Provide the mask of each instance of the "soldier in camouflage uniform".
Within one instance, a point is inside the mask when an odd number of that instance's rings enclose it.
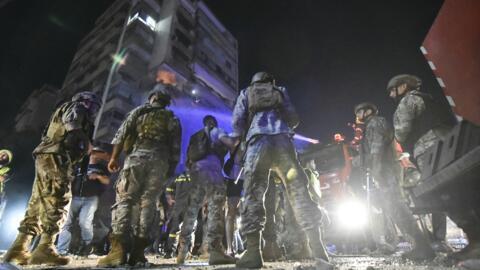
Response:
[[[299,123],[298,117],[285,88],[277,87],[272,76],[265,72],[259,72],[253,76],[250,87],[241,91],[237,99],[233,114],[233,133],[240,138],[246,138],[247,148],[244,160],[244,181],[245,202],[241,215],[243,232],[247,239],[247,250],[237,262],[237,267],[246,268],[257,268],[263,266],[263,260],[260,248],[260,232],[264,229],[265,221],[265,215],[264,196],[268,186],[268,175],[270,169],[274,170],[282,180],[285,187],[297,221],[306,233],[318,269],[333,269],[321,239],[320,228],[321,212],[314,201],[308,195],[308,178],[299,163],[292,139],[294,133],[293,130]]]
[[[425,165],[425,154],[427,150],[433,146],[439,139],[437,134],[441,135],[447,133],[450,128],[448,117],[453,115],[445,115],[445,110],[441,110],[441,106],[435,103],[433,97],[426,93],[420,92],[421,81],[418,77],[404,74],[393,77],[389,82],[387,88],[391,97],[399,102],[394,114],[394,120],[395,138],[404,150],[412,154],[415,162],[419,171],[422,172]],[[433,231],[432,235],[433,241],[432,245],[437,251],[446,252],[452,251],[445,243],[446,233],[446,215],[443,213],[432,213],[432,223]]]
[[[226,187],[222,171],[223,159],[226,153],[226,146],[233,147],[233,142],[222,129],[218,127],[217,121],[212,115],[207,115],[203,120],[204,128],[191,137],[187,154],[189,170],[192,180],[191,192],[180,235],[177,259],[177,264],[183,264],[188,253],[191,243],[191,236],[193,232],[198,213],[202,206],[205,198],[207,199],[208,205],[207,230],[206,235],[208,244],[209,260],[209,265],[226,264],[234,263],[235,259],[225,254],[225,250],[222,244],[225,221],[224,222],[226,195]],[[202,154],[198,154],[201,148],[200,142],[196,139],[205,136],[206,151]]]
[[[412,75],[404,74],[393,77],[389,82],[387,86],[390,97],[395,99],[398,103],[394,116],[395,139],[401,144],[403,148],[413,153],[414,161],[421,172],[425,165],[425,156],[426,150],[434,145],[437,140],[449,131],[456,122],[452,113],[444,108],[428,94],[420,91],[421,81],[418,77]],[[474,213],[456,211],[452,211],[447,214],[468,236],[469,244],[466,248],[451,257],[460,261],[480,257],[480,231],[477,224],[478,218]],[[435,241],[433,246],[440,251],[448,251],[452,250],[445,244],[446,223],[444,214],[440,213],[433,213],[432,218],[433,232]]]
[[[133,110],[119,128],[112,142],[114,148],[108,168],[112,173],[119,170],[118,160],[122,149],[128,153],[116,184],[116,202],[113,207],[112,220],[112,230],[111,239],[112,247],[108,255],[97,262],[99,266],[108,267],[121,265],[127,263],[127,256],[126,243],[132,222],[137,223],[136,230],[133,232],[134,236],[132,249],[128,261],[129,265],[144,264],[148,262],[144,255],[144,250],[148,244],[148,234],[153,221],[157,198],[161,192],[161,188],[165,183],[168,175],[172,175],[179,160],[181,140],[181,127],[179,121],[172,112],[166,108],[170,103],[170,97],[167,93],[164,85],[158,84],[149,94],[148,103]],[[132,206],[138,203],[141,207],[138,220],[132,220]]]
[[[36,174],[31,195],[24,218],[19,227],[19,233],[16,239],[4,257],[4,261],[20,264],[37,264],[60,265],[68,264],[69,259],[58,255],[53,245],[56,235],[59,231],[59,226],[66,211],[65,207],[70,201],[70,184],[73,178],[72,167],[89,151],[94,120],[101,103],[100,99],[94,94],[90,92],[81,92],[73,97],[72,101],[64,103],[56,109],[42,137],[41,143],[37,146],[33,153],[35,160]],[[32,254],[27,253],[32,237],[37,235],[41,236],[39,244]]]
[[[384,210],[385,214],[391,217],[402,233],[407,234],[413,238],[415,242],[415,247],[411,252],[404,254],[407,259],[418,260],[433,259],[435,254],[425,236],[418,226],[406,202],[402,197],[399,182],[399,177],[401,173],[400,165],[396,159],[396,154],[393,143],[393,130],[385,118],[377,115],[378,111],[376,105],[369,103],[363,103],[355,106],[355,112],[357,123],[365,123],[364,137],[361,143],[360,151],[363,167],[371,170],[374,179],[379,188],[373,197],[375,202]],[[384,245],[387,243],[378,243]]]

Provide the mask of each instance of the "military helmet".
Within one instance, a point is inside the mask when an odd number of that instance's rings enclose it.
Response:
[[[96,104],[100,106],[102,103],[101,99],[94,93],[89,91],[84,91],[76,94],[72,97],[72,101],[76,102],[85,101],[89,101]]]
[[[378,108],[375,104],[368,102],[364,102],[359,104],[354,107],[354,113],[356,114],[358,111],[363,109],[364,110],[371,109],[374,115],[378,113]]]
[[[157,98],[161,100],[166,102],[166,103],[168,106],[171,102],[171,97],[166,90],[167,90],[167,87],[165,85],[161,84],[157,84],[148,94],[148,100],[150,100],[153,96],[157,96]]]
[[[258,72],[252,77],[251,84],[253,84],[257,82],[272,82],[274,81],[274,77],[270,74],[262,71],[263,72]]]
[[[406,74],[400,74],[402,75],[397,75],[390,79],[390,80],[387,85],[387,91],[391,91],[391,89],[399,86],[403,84],[407,84],[408,88],[412,90],[418,90],[422,84],[422,80],[418,77],[414,75]]]

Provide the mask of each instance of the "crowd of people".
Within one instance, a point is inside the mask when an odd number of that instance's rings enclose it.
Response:
[[[94,119],[103,102],[92,92],[81,92],[55,110],[38,146],[34,151],[36,174],[31,197],[17,237],[2,260],[22,265],[67,265],[71,254],[87,256],[93,252],[106,255],[98,260],[99,267],[116,267],[127,264],[134,266],[147,264],[146,252],[162,253],[167,259],[176,256],[177,264],[182,265],[192,254],[208,260],[209,265],[234,264],[241,268],[261,268],[265,261],[313,259],[317,269],[334,269],[321,235],[328,221],[328,214],[322,210],[321,188],[314,159],[300,160],[293,140],[294,130],[299,123],[299,118],[285,88],[277,86],[273,75],[261,71],[253,76],[250,85],[240,92],[233,110],[232,132],[228,135],[211,114],[203,117],[203,128],[192,135],[188,146],[186,167],[183,173],[175,175],[181,152],[182,126],[170,106],[169,85],[159,84],[149,93],[147,102],[130,112],[120,127],[111,143],[93,142]],[[403,235],[412,238],[413,249],[402,256],[412,260],[432,260],[437,252],[451,252],[445,242],[446,218],[445,213],[434,213],[432,221],[434,227],[433,242],[419,226],[408,204],[400,182],[406,175],[419,175],[424,167],[426,150],[454,124],[448,114],[441,112],[434,98],[421,91],[421,79],[412,75],[398,75],[391,79],[387,87],[388,93],[398,103],[392,123],[380,115],[377,105],[367,102],[354,107],[357,146],[354,152],[354,166],[372,174],[376,191],[372,197],[372,204],[394,223]],[[475,241],[475,230],[466,218],[446,213],[468,234],[470,246],[452,256],[459,260],[476,257],[480,251]],[[396,245],[385,237],[385,231],[374,231],[375,248],[384,254],[393,254]],[[100,202],[103,193],[114,185],[115,201],[111,207],[111,221],[105,219],[105,206]],[[33,237],[39,237],[37,245],[30,249]],[[1,164],[8,155],[0,151]]]

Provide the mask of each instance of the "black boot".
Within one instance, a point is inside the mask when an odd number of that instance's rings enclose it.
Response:
[[[145,248],[148,246],[149,242],[146,238],[135,237],[131,252],[128,260],[128,264],[131,266],[143,266],[149,262],[145,256]]]

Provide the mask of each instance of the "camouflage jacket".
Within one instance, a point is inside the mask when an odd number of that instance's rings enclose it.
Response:
[[[414,94],[419,91],[415,90],[409,92],[402,98],[397,107],[394,114],[393,121],[395,133],[395,138],[401,145],[406,142],[414,127],[415,120],[425,111],[426,107],[423,99],[419,96]],[[433,146],[438,138],[435,134],[433,130],[430,130],[420,138],[414,145],[413,155],[415,158],[425,153],[427,149]]]
[[[88,144],[91,139],[94,125],[93,120],[90,116],[86,108],[78,102],[66,102],[57,108],[53,114],[44,132],[40,143],[35,149],[33,153],[34,155],[47,153],[65,155],[69,157],[72,161],[81,160],[88,150]]]
[[[364,168],[370,168],[374,174],[385,174],[395,163],[395,154],[393,146],[393,130],[391,126],[384,117],[378,116],[374,116],[367,120],[365,128],[364,137],[361,143],[361,154],[362,164]]]
[[[246,92],[248,88],[241,91],[237,99],[233,112],[233,117],[232,122],[233,128],[232,137],[238,137],[245,136],[246,142],[255,135],[264,134],[268,135],[283,134],[293,134],[294,133],[293,129],[299,124],[298,116],[285,88],[280,86],[279,89],[283,95],[283,105],[281,108],[258,112],[253,115],[249,115],[247,94]]]
[[[145,109],[154,108],[159,105],[155,105],[146,104],[136,108],[127,115],[127,117],[119,128],[112,141],[112,144],[119,145],[124,145],[128,137],[134,138],[134,150],[140,150],[143,152],[150,152],[154,154],[167,148],[168,150],[170,162],[177,163],[180,157],[181,139],[181,125],[179,119],[175,117],[172,111],[158,107],[158,110],[165,110],[166,112],[172,114],[167,123],[168,135],[167,141],[161,143],[163,144],[152,147],[149,149],[143,149],[142,147],[138,147],[140,138],[138,138],[137,125],[141,125],[143,123],[138,123],[137,119],[143,115],[151,112],[145,113]]]

